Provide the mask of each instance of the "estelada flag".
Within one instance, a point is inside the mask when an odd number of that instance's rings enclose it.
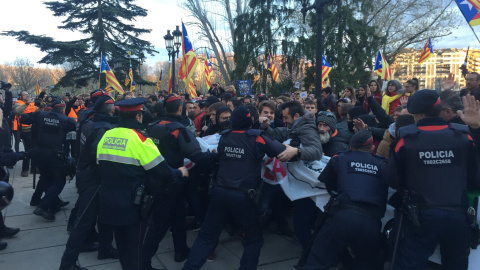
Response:
[[[113,72],[110,68],[102,52],[101,57],[101,68],[100,72],[102,73],[106,73],[107,88],[104,88],[108,91],[106,92],[111,92],[115,90],[121,94],[125,93],[124,92]]]
[[[392,80],[393,78],[392,72],[388,64],[388,63],[384,57],[379,51],[377,54],[374,71],[383,79],[386,80]]]
[[[328,75],[332,68],[331,66],[326,59],[325,56],[322,55],[322,88],[326,87],[325,86],[325,80],[328,76]]]
[[[425,62],[430,58],[433,56],[433,46],[431,40],[431,38],[429,38],[423,49],[422,53],[420,57],[419,63],[420,65]]]
[[[186,86],[188,87],[190,81],[195,71],[197,64],[197,58],[192,46],[191,42],[184,24],[182,21],[182,60],[179,72],[179,78],[183,80]]]

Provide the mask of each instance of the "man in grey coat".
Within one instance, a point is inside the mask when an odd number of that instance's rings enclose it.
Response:
[[[287,149],[278,156],[278,159],[283,162],[300,160],[309,161],[320,160],[322,156],[322,148],[315,121],[315,116],[308,111],[304,112],[303,108],[299,102],[293,101],[283,103],[281,107],[284,121],[287,127],[278,127],[274,129],[270,128],[268,120],[263,122],[261,128],[264,129],[266,134],[281,142],[291,139],[290,145],[286,145]]]
[[[286,145],[286,150],[281,153],[277,156],[279,160],[284,162],[300,160],[307,161],[312,161],[321,159],[322,155],[322,146],[315,121],[315,116],[308,111],[304,111],[302,105],[296,101],[292,101],[283,103],[281,107],[284,121],[288,127],[279,127],[272,129],[269,125],[268,121],[262,122],[262,127],[268,135],[281,142],[291,139],[290,145]],[[293,218],[295,235],[300,241],[303,247],[307,245],[311,238],[311,229],[314,225],[317,216],[319,212],[313,201],[309,198],[304,198],[293,202],[295,209]]]

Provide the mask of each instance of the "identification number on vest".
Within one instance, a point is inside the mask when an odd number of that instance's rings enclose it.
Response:
[[[377,165],[372,164],[363,162],[359,162],[351,161],[349,164],[348,170],[346,170],[350,173],[363,173],[375,175],[379,172]]]

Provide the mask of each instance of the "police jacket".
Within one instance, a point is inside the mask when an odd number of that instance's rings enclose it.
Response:
[[[75,120],[66,116],[59,110],[55,108],[50,111],[41,111],[27,114],[23,114],[20,120],[22,124],[32,124],[35,131],[35,145],[39,148],[46,148],[63,153],[63,143],[65,140],[67,133],[75,130],[76,125]]]
[[[173,182],[175,177],[181,177],[181,171],[169,168],[154,142],[142,133],[143,128],[142,124],[133,119],[120,119],[118,123],[118,127],[105,132],[97,147],[97,162],[99,166],[101,181],[101,187],[99,191],[100,205],[100,222],[112,225],[129,225],[138,222],[140,218],[139,208],[133,204],[136,188],[143,183],[148,188],[155,191],[162,183]]]
[[[389,165],[389,181],[392,188],[399,190],[407,189],[413,193],[421,207],[445,209],[464,213],[468,206],[467,191],[478,188],[479,182],[475,175],[478,167],[473,140],[468,133],[468,126],[448,123],[443,118],[425,118],[412,125],[400,128],[400,138],[391,154]]]
[[[182,117],[168,114],[164,120],[157,121],[148,126],[147,131],[148,135],[153,141],[160,151],[165,159],[168,165],[174,168],[178,168],[184,166],[184,159],[187,158],[193,162],[200,166],[208,166],[213,163],[218,154],[214,153],[202,153],[200,146],[192,131],[188,130],[180,121]]]
[[[299,160],[312,161],[321,159],[322,155],[322,146],[315,121],[315,116],[307,110],[304,116],[301,117],[296,124],[293,125],[291,129],[284,127],[278,127],[274,129],[268,126],[266,130],[265,128],[265,133],[278,141],[283,142],[289,139],[291,139],[290,145],[294,147],[299,147],[301,143],[302,152]]]
[[[100,177],[98,169],[96,165],[96,153],[98,144],[106,131],[112,129],[118,123],[118,117],[100,114],[94,114],[93,117],[85,122],[80,132],[81,136],[80,141],[80,150],[76,176],[76,185],[80,192],[82,189],[92,185],[100,185]]]
[[[265,154],[270,157],[275,157],[285,150],[285,146],[263,134],[263,131],[259,130],[248,129],[246,130],[226,130],[222,132],[217,150],[219,155],[219,168],[217,176],[217,185],[222,187],[251,189],[257,187],[261,180],[261,162]]]
[[[380,156],[365,152],[347,150],[334,155],[320,175],[318,180],[325,183],[328,191],[336,191],[338,194],[337,198],[340,204],[355,206],[368,211],[375,217],[380,218],[384,215],[388,193],[388,183],[386,179],[387,171],[387,160]]]

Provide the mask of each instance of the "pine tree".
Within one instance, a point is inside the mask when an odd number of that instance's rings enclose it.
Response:
[[[337,0],[334,3],[325,7],[323,29],[324,45],[324,55],[333,68],[329,75],[330,83],[338,93],[347,86],[352,86],[357,87],[361,84],[368,82],[371,76],[373,68],[373,59],[380,46],[385,42],[384,38],[377,35],[374,27],[366,25],[362,20],[358,10],[358,5],[363,4],[362,8],[368,8],[366,5],[368,1],[356,0],[350,0],[348,4],[344,4],[343,1]],[[299,37],[299,43],[298,50],[301,50],[308,59],[315,61],[316,31],[316,13],[310,13],[308,22],[314,33],[308,37]],[[306,72],[307,76],[304,80],[305,86],[307,88],[315,82],[314,66],[308,68]]]
[[[132,66],[137,67],[140,59],[144,58],[144,53],[152,55],[156,52],[150,42],[140,39],[139,35],[151,32],[149,29],[136,28],[131,22],[137,17],[143,17],[147,16],[147,10],[133,4],[134,0],[65,0],[61,1],[44,2],[47,8],[51,10],[56,17],[66,17],[59,29],[75,31],[85,36],[81,39],[72,41],[58,41],[42,35],[33,35],[26,31],[4,31],[2,35],[15,37],[18,41],[34,45],[47,55],[41,59],[39,63],[58,65],[71,62],[72,69],[66,72],[65,76],[58,82],[57,86],[85,86],[90,79],[98,79],[100,54],[102,52],[108,60],[120,60],[123,66],[121,70],[127,70],[129,66],[127,52],[131,50],[132,56]],[[138,75],[134,75],[135,81],[140,85],[143,81]],[[119,81],[121,76],[117,75]],[[113,69],[113,63],[110,64]]]

